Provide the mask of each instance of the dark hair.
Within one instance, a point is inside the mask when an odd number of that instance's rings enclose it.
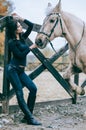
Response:
[[[16,39],[16,33],[15,33],[17,29],[17,23],[18,21],[13,19],[13,17],[12,16],[8,16],[6,20],[6,32],[8,39]]]

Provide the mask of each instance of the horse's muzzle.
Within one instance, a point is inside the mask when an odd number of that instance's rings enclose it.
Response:
[[[40,39],[36,39],[35,42],[36,45],[41,49],[45,48],[46,44]]]
[[[36,39],[36,41],[35,42],[37,46],[43,46],[42,40],[40,39]]]

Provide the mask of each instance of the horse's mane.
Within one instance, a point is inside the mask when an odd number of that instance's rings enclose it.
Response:
[[[76,21],[79,23],[80,23],[84,20],[81,19],[77,16],[71,13],[64,11],[62,11],[62,15],[63,13],[65,18],[67,16],[71,19],[69,20],[73,19],[71,20]]]

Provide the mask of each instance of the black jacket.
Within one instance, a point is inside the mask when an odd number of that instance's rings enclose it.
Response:
[[[24,23],[28,25],[28,28],[24,34],[22,34],[22,37],[24,40],[20,40],[14,39],[15,40],[12,39],[9,41],[8,46],[9,50],[12,55],[12,57],[10,61],[10,64],[17,66],[22,65],[22,66],[26,66],[26,58],[27,54],[31,51],[30,50],[27,44],[25,43],[25,39],[28,37],[31,32],[33,27],[33,23],[29,22],[31,21],[25,20],[24,19]]]

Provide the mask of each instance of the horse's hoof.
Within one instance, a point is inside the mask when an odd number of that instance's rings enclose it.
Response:
[[[77,94],[81,95],[85,95],[85,91],[84,88],[79,87],[78,86],[76,90]]]
[[[85,95],[85,90],[83,88],[80,94],[81,95]]]

